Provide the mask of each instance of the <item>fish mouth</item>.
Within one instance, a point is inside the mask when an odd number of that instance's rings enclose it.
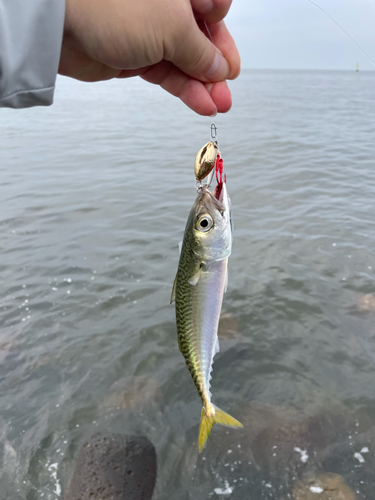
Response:
[[[223,186],[223,182],[219,183],[218,183],[214,190],[212,194],[218,201],[222,203],[223,202],[224,192]]]
[[[203,186],[200,197],[200,203],[198,204],[205,206],[205,210],[210,210],[210,207],[214,208],[220,212],[224,212],[226,210],[224,197],[225,197],[226,190],[223,183],[218,183],[214,190],[211,192],[207,186]]]

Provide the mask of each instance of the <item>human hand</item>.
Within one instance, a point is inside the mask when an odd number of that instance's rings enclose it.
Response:
[[[211,116],[219,112],[227,112],[231,106],[231,94],[225,80],[237,78],[240,70],[240,59],[236,46],[223,20],[229,9],[232,0],[66,0],[66,12],[63,42],[59,70],[60,74],[84,81],[93,81],[140,76],[147,81],[159,85],[173,95],[178,97],[198,114]],[[213,42],[207,38],[203,21],[207,23]]]

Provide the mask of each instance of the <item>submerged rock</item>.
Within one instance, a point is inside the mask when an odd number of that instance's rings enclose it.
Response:
[[[78,454],[74,471],[64,500],[151,500],[156,478],[156,455],[154,446],[147,438],[140,436],[128,436],[97,433],[90,438],[82,447]]]
[[[355,500],[355,495],[351,488],[345,484],[343,477],[337,474],[329,473],[325,473],[314,476],[311,476],[295,482],[292,493],[292,500]]]
[[[144,375],[140,376],[134,376],[129,382],[126,378],[122,378],[116,381],[108,390],[108,394],[100,405],[99,414],[105,414],[113,408],[124,409],[130,409],[147,407],[151,407],[155,405],[155,401],[160,397],[160,388],[156,380],[147,376]]]
[[[373,450],[371,428],[373,421],[372,417],[360,409],[354,410],[337,400],[321,400],[321,405],[304,412],[291,408],[269,405],[254,401],[239,408],[225,408],[243,423],[244,428],[237,430],[215,426],[207,446],[200,459],[208,460],[213,477],[228,481],[229,485],[239,491],[251,486],[253,492],[260,488],[253,498],[297,499],[296,493],[301,493],[300,500],[346,500],[357,497],[346,496],[352,491],[344,483],[332,491],[332,497],[318,494],[322,486],[317,485],[314,490],[302,489],[305,477],[312,477],[317,471],[338,472],[346,476],[350,474],[351,483],[362,492],[358,498],[372,498],[374,462],[372,456]],[[200,467],[199,461],[193,462],[197,450],[193,449],[187,453],[181,470],[187,471],[192,463],[196,466],[194,476],[197,481],[206,481],[207,470]],[[329,474],[321,476],[328,479],[332,482],[335,475]],[[191,437],[193,441],[197,431],[192,429]],[[300,479],[302,483],[295,483],[296,479]],[[291,496],[293,490],[296,496]],[[298,491],[297,484],[301,486]]]
[[[371,294],[366,294],[358,299],[357,303],[357,307],[360,312],[375,312],[375,296]]]
[[[284,481],[292,483],[293,479],[313,469],[320,469],[322,460],[326,458],[330,445],[339,441],[347,433],[347,429],[355,426],[355,417],[348,412],[348,408],[338,402],[331,402],[330,408],[328,402],[322,407],[317,409],[311,415],[307,415],[295,409],[263,404],[258,402],[252,402],[236,411],[229,411],[244,424],[244,429],[234,430],[217,427],[213,430],[211,438],[207,446],[207,453],[226,460],[227,450],[231,450],[230,455],[231,462],[250,462],[256,467],[273,478],[284,477]]]
[[[303,414],[295,410],[278,407],[262,407],[258,405],[258,418],[263,413],[264,428],[258,431],[251,444],[252,451],[255,461],[262,469],[267,471],[274,476],[282,476],[286,468],[292,477],[315,467],[320,467],[322,461],[325,457],[330,444],[337,442],[353,423],[346,407],[337,402],[330,407],[327,406],[317,409],[315,413],[309,416]]]

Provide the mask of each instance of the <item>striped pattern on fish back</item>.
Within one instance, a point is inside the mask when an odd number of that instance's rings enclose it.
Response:
[[[178,341],[180,350],[184,357],[189,370],[201,398],[204,388],[203,372],[200,365],[198,340],[193,319],[194,309],[194,286],[187,281],[198,272],[201,263],[195,256],[191,246],[189,240],[185,239],[182,247],[176,281],[175,298],[175,306]]]

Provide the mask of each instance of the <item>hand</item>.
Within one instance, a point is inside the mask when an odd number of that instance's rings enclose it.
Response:
[[[66,12],[63,42],[59,70],[60,74],[84,81],[93,81],[140,76],[147,81],[159,85],[173,95],[178,97],[198,114],[211,116],[219,112],[227,112],[231,106],[231,94],[225,80],[237,78],[240,70],[240,58],[234,42],[223,20],[229,9],[232,0],[66,0]],[[207,23],[213,42],[207,38],[203,20]]]

